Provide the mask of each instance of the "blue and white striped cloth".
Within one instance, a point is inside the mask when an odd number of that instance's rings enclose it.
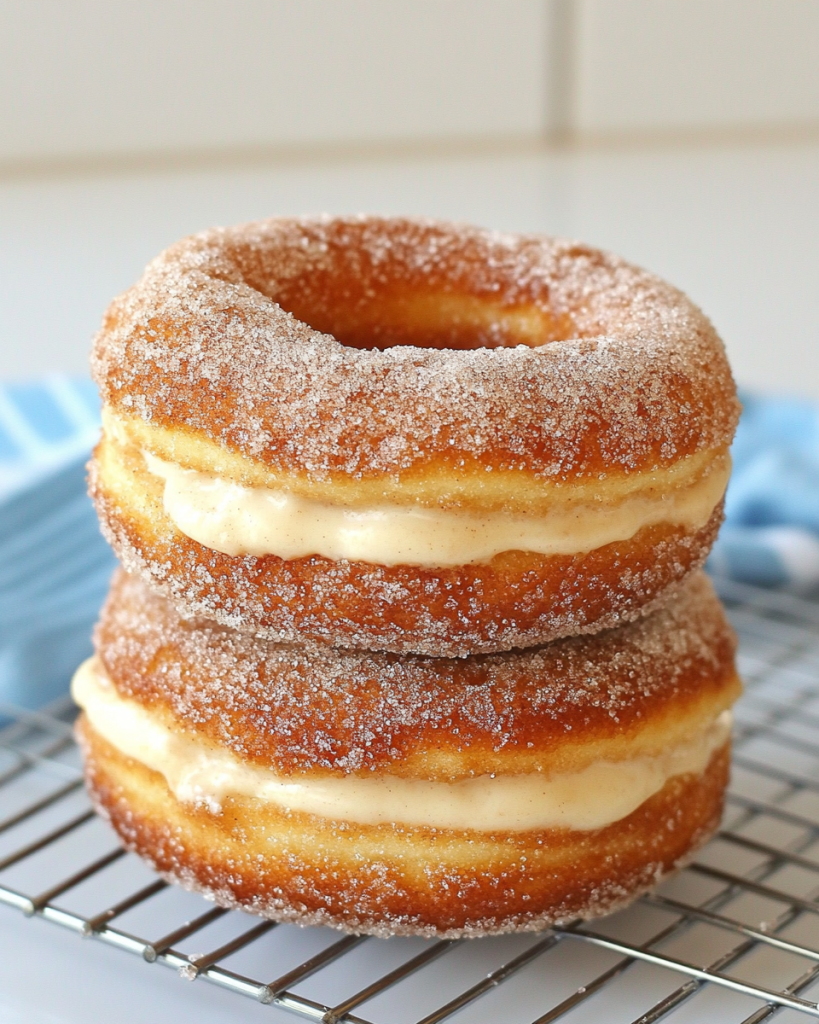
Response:
[[[91,652],[90,632],[115,565],[113,555],[100,534],[94,511],[86,492],[85,463],[99,433],[99,402],[92,382],[52,378],[37,384],[0,386],[0,700],[34,708],[64,693],[74,667]]]
[[[726,501],[726,520],[708,563],[709,571],[744,582],[765,586],[782,586],[805,594],[819,588],[819,406],[806,400],[775,399],[743,394],[743,413],[732,450],[734,466]]]
[[[0,717],[4,701],[35,708],[64,692],[74,667],[90,652],[90,632],[116,563],[99,532],[95,515],[85,491],[85,463],[99,432],[99,405],[91,382],[54,377],[34,384],[0,386]],[[744,396],[745,410],[733,450],[735,467],[727,502],[727,519],[708,565],[712,571],[746,582],[805,589],[819,586],[819,408],[811,403]]]

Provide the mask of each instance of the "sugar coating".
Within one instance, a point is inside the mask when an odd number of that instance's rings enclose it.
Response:
[[[340,472],[355,477],[399,474],[438,456],[456,466],[476,459],[493,469],[524,469],[555,481],[669,463],[681,455],[729,443],[740,408],[722,345],[706,317],[677,289],[619,258],[570,241],[498,233],[430,221],[361,217],[278,219],[205,232],[180,241],[150,263],[140,281],[110,305],[93,351],[92,370],[106,403],[154,423],[189,428],[243,454],[320,481]],[[384,291],[421,291],[481,297],[510,310],[533,303],[571,336],[536,348],[521,345],[500,323],[485,327],[473,350],[437,350],[402,344],[375,350],[352,348],[298,320],[278,302],[321,300],[321,288],[334,288],[335,302],[361,304]]]
[[[233,558],[207,549],[176,533],[152,540],[101,488],[96,462],[90,463],[90,482],[104,534],[127,570],[138,575],[175,604],[186,617],[201,616],[242,631],[286,643],[316,642],[351,648],[452,657],[529,647],[562,637],[596,632],[639,618],[664,602],[681,580],[704,563],[722,520],[722,502],[702,529],[692,534],[653,528],[629,540],[578,556],[534,557],[526,569],[513,571],[490,563],[429,572],[414,566],[387,567],[312,557],[288,562],[274,556]]]
[[[687,865],[713,835],[719,823],[718,815],[705,827],[696,832],[689,848],[670,868],[650,858],[637,870],[625,873],[612,867],[611,876],[590,891],[581,903],[573,893],[544,912],[490,915],[477,913],[464,926],[442,929],[424,920],[422,915],[409,908],[405,914],[374,914],[369,899],[360,909],[341,915],[330,909],[310,909],[303,903],[264,891],[249,899],[238,899],[230,885],[203,881],[202,866],[191,867],[184,856],[175,855],[174,847],[183,845],[184,837],[180,835],[177,845],[169,836],[159,852],[159,857],[145,849],[142,841],[140,817],[126,810],[118,816],[115,827],[126,849],[138,854],[165,880],[199,894],[221,907],[248,912],[270,920],[307,927],[329,927],[348,933],[385,938],[396,936],[415,936],[433,939],[470,939],[514,933],[541,932],[552,926],[566,925],[578,920],[591,920],[623,910],[644,893],[653,889]],[[444,872],[438,864],[430,868],[442,890],[469,894],[470,878],[461,870]],[[303,895],[313,904],[323,876],[314,870],[307,870],[302,879]],[[494,880],[499,893],[509,888],[514,895],[514,883],[501,872]],[[91,788],[90,792],[97,813],[110,822],[112,816]],[[236,873],[248,867],[247,862],[231,865]],[[335,884],[339,883],[336,872],[327,871]],[[672,831],[676,823],[670,819],[664,824]],[[172,867],[163,867],[170,859]]]
[[[165,705],[181,727],[206,736],[244,758],[285,773],[320,768],[346,773],[398,768],[406,757],[430,747],[462,756],[461,776],[482,772],[484,752],[546,751],[570,737],[599,739],[630,734],[628,730],[677,704],[683,708],[705,692],[721,692],[733,677],[734,638],[706,576],[696,573],[657,613],[636,623],[590,637],[573,637],[533,650],[459,659],[446,659],[339,650],[323,646],[286,646],[241,634],[204,619],[186,620],[138,580],[119,571],[95,634],[95,645],[119,693],[148,705]]]
[[[701,777],[680,776],[623,822],[589,834],[541,832],[514,835],[384,827],[380,831],[316,818],[301,822],[307,832],[290,834],[287,815],[278,822],[282,836],[268,836],[268,827],[253,820],[253,807],[233,807],[225,822],[184,809],[145,768],[110,763],[81,719],[78,737],[84,748],[88,789],[98,811],[111,822],[127,848],[139,854],[165,878],[201,893],[221,906],[244,909],[264,917],[386,937],[400,933],[451,938],[538,930],[579,917],[590,918],[615,911],[686,863],[718,825],[728,770],[728,747],[717,754]],[[367,855],[356,853],[363,842]]]
[[[92,366],[105,402],[150,422],[196,430],[232,450],[318,481],[342,472],[356,478],[400,474],[431,462],[528,472],[556,481],[643,469],[730,442],[739,412],[722,346],[708,321],[678,290],[617,258],[572,242],[494,233],[424,221],[319,218],[274,221],[207,232],[182,241],[151,263],[140,282],[111,305],[95,345]],[[493,625],[493,650],[536,644],[551,636],[599,630],[667,603],[652,615],[617,631],[559,641],[549,647],[453,660],[340,650],[303,642],[308,613],[296,584],[280,596],[293,607],[273,632],[279,643],[250,634],[265,611],[252,584],[257,562],[237,559],[228,598],[212,587],[224,568],[206,557],[186,571],[137,547],[99,492],[104,528],[127,566],[173,597],[181,615],[133,579],[118,578],[95,640],[120,692],[146,704],[166,702],[183,726],[208,735],[241,757],[285,771],[324,769],[360,773],[395,764],[438,736],[453,752],[526,750],[531,742],[577,730],[618,730],[698,681],[713,679],[731,663],[734,645],[707,584],[700,576],[679,582],[706,554],[720,515],[697,537],[659,543],[656,562],[597,583],[628,595],[616,609],[591,623],[568,591],[583,587],[573,578],[553,620],[534,629],[507,620]],[[162,824],[147,831],[138,804],[109,789],[90,756],[86,765],[92,797],[126,842],[165,875],[225,906],[238,906],[269,917],[375,934],[467,936],[540,928],[579,914],[586,918],[618,909],[681,862],[660,861],[654,845],[682,829],[689,801],[677,800],[638,850],[638,866],[618,874],[615,863],[579,905],[569,890],[546,911],[491,915],[479,907],[463,926],[441,931],[408,905],[402,912],[381,913],[376,903],[380,871],[387,897],[394,888],[384,857],[358,866],[343,915],[322,908],[339,882],[332,846],[324,847],[314,865],[286,862],[294,880],[289,896],[264,888],[239,899],[236,883],[254,869],[252,850],[235,855],[213,847],[225,870],[186,857],[186,830]],[[331,278],[371,292],[403,287],[477,296],[511,309],[533,303],[569,329],[537,349],[518,345],[500,322],[487,327],[477,349],[442,351],[401,344],[368,351],[343,344],[285,311],[295,290],[319,289]],[[523,865],[470,875],[433,855],[424,869],[442,897],[484,884],[513,901],[532,870]],[[466,623],[457,648],[440,622],[431,618],[419,631],[427,654],[465,654],[487,640]],[[406,586],[378,577],[374,566],[371,586],[387,610],[408,600]],[[340,563],[320,581],[328,600],[355,587],[349,564]],[[717,798],[681,847],[687,856],[717,825]],[[370,647],[372,637],[352,627],[343,642]],[[399,627],[386,645],[407,643]],[[337,843],[350,846],[339,825]]]

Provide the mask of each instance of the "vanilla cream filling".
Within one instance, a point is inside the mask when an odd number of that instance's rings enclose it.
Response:
[[[696,530],[705,524],[724,493],[731,467],[727,458],[693,483],[666,494],[635,495],[615,505],[557,505],[546,516],[527,516],[493,512],[480,515],[418,506],[386,505],[361,509],[333,505],[295,495],[287,491],[237,485],[212,474],[185,468],[144,451],[148,471],[164,479],[164,511],[183,534],[211,549],[230,555],[275,555],[288,560],[312,555],[383,565],[409,564],[430,567],[454,566],[488,560],[500,553],[513,550],[552,555],[574,555],[633,537],[641,528],[664,522]]]
[[[703,773],[713,753],[725,743],[731,730],[731,712],[725,711],[706,728],[683,743],[654,757],[640,757],[623,761],[599,761],[578,772],[562,774],[535,773],[515,776],[481,776],[451,783],[400,778],[381,773],[367,777],[304,773],[297,776],[278,776],[270,769],[244,763],[228,750],[174,731],[138,703],[119,696],[98,659],[92,657],[79,668],[72,683],[73,698],[84,710],[94,730],[124,754],[163,775],[177,800],[203,805],[218,814],[225,798],[232,795],[255,798],[290,811],[307,813],[330,819],[374,825],[388,823],[461,830],[506,831],[559,828],[578,830],[596,830],[626,817],[677,775]]]

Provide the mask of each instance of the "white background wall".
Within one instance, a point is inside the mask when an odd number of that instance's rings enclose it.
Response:
[[[291,149],[295,147],[467,141],[541,140],[557,133],[582,139],[784,128],[819,130],[819,0],[138,0],[0,0],[0,172],[31,170],[55,162]]]
[[[0,7],[0,94],[3,98],[0,161],[33,161],[56,157],[198,151],[403,140],[532,137],[543,131],[545,101],[544,70],[549,40],[547,6],[539,0],[138,0],[2,0]]]
[[[789,127],[819,127],[819,4],[813,0],[576,0],[574,121],[578,135],[616,137],[636,134],[672,136],[676,133],[778,129]]]

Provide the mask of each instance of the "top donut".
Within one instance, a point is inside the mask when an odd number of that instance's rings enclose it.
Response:
[[[198,234],[175,244],[151,263],[138,283],[110,306],[95,344],[92,367],[106,404],[161,426],[188,428],[275,470],[328,481],[337,473],[365,479],[385,474],[397,477],[430,463],[530,472],[540,479],[566,481],[669,465],[682,456],[730,442],[739,415],[734,385],[721,342],[707,319],[681,292],[647,272],[589,246],[536,236],[510,235],[427,221],[363,217],[271,220]]]
[[[92,486],[106,531],[123,559],[186,610],[280,640],[312,639],[347,646],[448,655],[508,649],[609,626],[641,614],[704,559],[717,529],[739,407],[722,344],[706,317],[677,289],[616,257],[577,243],[420,220],[355,217],[278,219],[205,232],[180,241],[152,262],[138,283],[111,304],[95,343],[91,365],[104,400],[105,436],[92,468]],[[257,498],[298,505],[259,529]],[[224,483],[245,495],[229,512],[204,495]]]

